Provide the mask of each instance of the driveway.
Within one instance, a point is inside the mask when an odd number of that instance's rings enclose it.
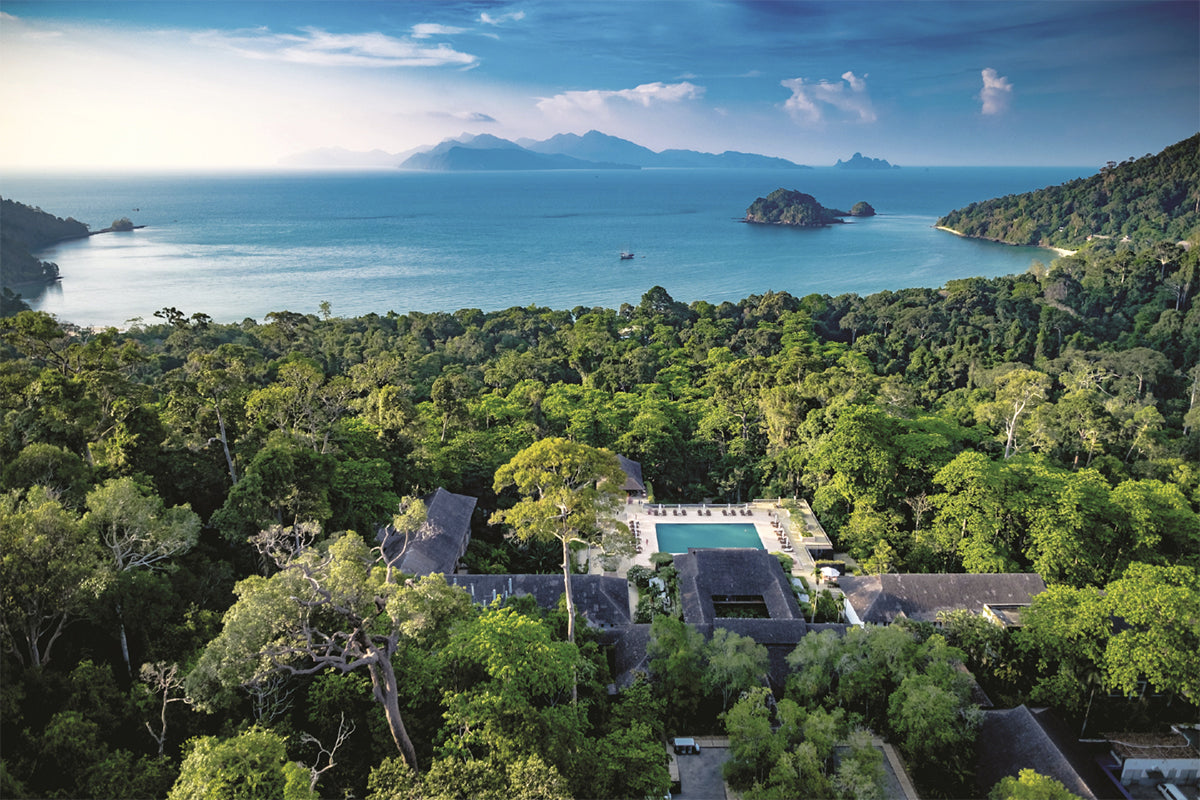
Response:
[[[700,754],[678,755],[676,759],[679,770],[681,790],[677,795],[687,800],[726,800],[724,781],[722,775],[722,766],[729,758],[729,748],[706,745],[704,739],[698,738],[701,748]]]

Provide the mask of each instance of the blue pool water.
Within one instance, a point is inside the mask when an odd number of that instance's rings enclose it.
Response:
[[[746,548],[765,549],[753,524],[747,523],[659,523],[655,527],[659,552],[684,553],[690,548]]]

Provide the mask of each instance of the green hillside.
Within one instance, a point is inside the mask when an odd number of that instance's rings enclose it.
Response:
[[[970,237],[984,238],[1012,244],[1054,246],[1075,249],[1098,237],[1129,240],[1138,248],[1163,240],[1180,241],[1200,231],[1200,133],[1159,153],[1119,163],[1110,162],[1095,175],[1037,191],[978,202],[951,212],[936,223]]]
[[[7,199],[0,199],[0,262],[3,266],[0,282],[5,287],[53,280],[58,274],[57,266],[49,262],[43,262],[33,256],[32,252],[61,240],[85,236],[89,233],[86,225],[72,218],[62,219],[36,208]]]

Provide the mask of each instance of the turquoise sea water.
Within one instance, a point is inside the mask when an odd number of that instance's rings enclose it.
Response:
[[[1088,168],[919,168],[859,172],[822,168],[811,170],[673,170],[456,173],[360,172],[127,175],[3,175],[0,194],[64,217],[73,216],[97,230],[126,215],[146,229],[61,244],[40,255],[59,264],[63,281],[44,291],[23,290],[31,305],[78,324],[121,324],[169,305],[227,323],[282,310],[313,314],[326,299],[336,315],[542,305],[558,309],[635,304],[649,287],[661,284],[676,300],[734,301],[770,290],[833,295],[940,286],[952,278],[1024,272],[1035,259],[1050,261],[1052,252],[965,240],[932,228],[936,217],[970,202],[1051,185],[1095,172]],[[738,223],[751,201],[781,187],[806,191],[827,207],[847,208],[865,199],[880,215],[818,230],[784,229]],[[619,261],[621,250],[634,250],[636,259]]]
[[[657,523],[655,529],[659,551],[673,553],[686,553],[689,547],[700,548],[745,548],[764,549],[761,540],[753,524],[747,523]]]

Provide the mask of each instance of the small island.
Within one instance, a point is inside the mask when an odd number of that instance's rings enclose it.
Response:
[[[876,170],[885,169],[899,169],[899,166],[890,164],[887,160],[867,157],[865,157],[859,152],[855,152],[849,161],[844,161],[840,159],[836,162],[835,167],[845,169],[872,169]]]
[[[748,223],[781,225],[797,227],[823,227],[833,224],[842,224],[847,216],[864,217],[874,216],[876,212],[872,206],[864,201],[858,203],[848,212],[824,207],[811,195],[799,191],[779,188],[766,197],[758,197],[747,210],[743,221]]]

